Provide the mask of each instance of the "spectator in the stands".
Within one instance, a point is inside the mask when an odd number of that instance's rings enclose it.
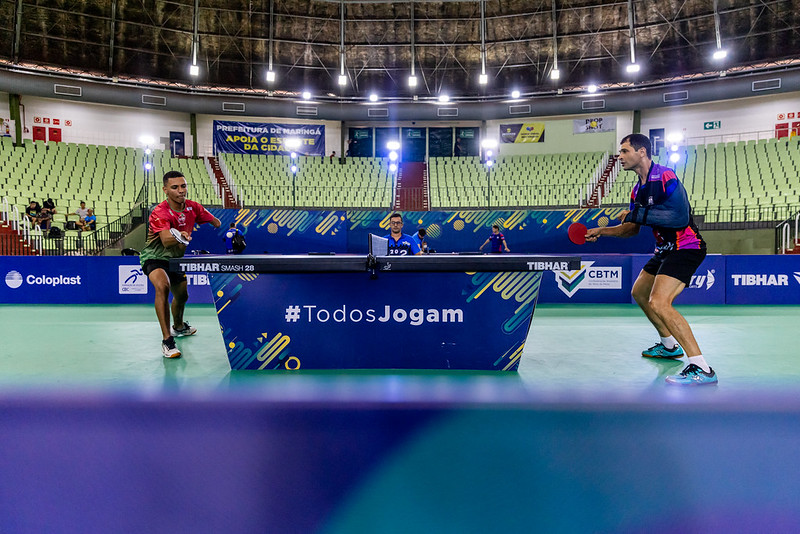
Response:
[[[332,151],[329,157],[331,163],[333,163],[334,160],[336,156],[336,152],[334,151]]]
[[[39,224],[40,220],[41,212],[41,207],[38,202],[34,200],[30,200],[29,206],[25,210],[25,215],[29,220],[32,226]]]
[[[43,201],[42,208],[40,215],[40,227],[49,229],[51,225],[53,219],[56,213],[56,209],[55,204],[51,197],[47,199],[48,200]]]
[[[96,228],[96,217],[92,209],[87,209],[87,215],[79,221],[76,224],[80,230],[86,231],[95,230]]]
[[[75,210],[74,214],[76,214],[79,218],[79,223],[84,220],[87,215],[89,210],[86,208],[86,204],[84,200],[80,202],[80,206],[79,208]]]

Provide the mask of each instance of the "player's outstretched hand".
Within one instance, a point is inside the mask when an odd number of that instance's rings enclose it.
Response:
[[[600,236],[601,229],[602,228],[598,227],[596,228],[592,228],[587,230],[585,238],[587,242],[596,242]]]

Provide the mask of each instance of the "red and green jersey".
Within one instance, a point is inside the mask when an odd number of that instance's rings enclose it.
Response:
[[[171,208],[167,200],[163,201],[154,208],[149,218],[146,244],[140,256],[140,261],[142,265],[146,260],[153,259],[169,260],[170,258],[183,257],[185,247],[179,244],[171,247],[164,247],[159,235],[161,231],[173,228],[191,235],[195,224],[200,224],[214,221],[214,216],[199,203],[186,199],[183,211],[176,211]]]

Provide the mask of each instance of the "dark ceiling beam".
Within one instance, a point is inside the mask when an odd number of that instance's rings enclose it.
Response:
[[[109,43],[108,66],[108,75],[113,76],[114,47],[116,28],[116,22],[117,0],[112,0],[111,5],[111,12],[109,34]]]
[[[12,57],[15,64],[19,62],[19,54],[21,38],[21,32],[23,8],[23,0],[17,0],[15,8],[14,37],[14,41],[12,53]]]
[[[730,42],[740,41],[748,38],[755,38],[771,36],[777,33],[789,31],[796,32],[800,29],[800,25],[798,25],[775,30],[769,30],[751,33],[747,36],[734,36],[725,39]],[[152,50],[130,47],[125,47],[117,45],[117,49],[131,52],[144,53],[150,54],[161,57],[174,57],[172,54],[163,52],[153,52]],[[580,60],[587,61],[587,60],[596,61],[611,58],[607,55],[600,56],[583,56],[579,58],[567,58],[560,56],[559,63],[573,63]],[[74,39],[59,37],[52,37],[53,40],[69,42],[75,44],[79,44],[82,42]],[[513,68],[530,67],[530,63],[516,63],[508,65],[504,68]],[[668,47],[663,49],[666,51],[679,51],[684,49],[684,47]],[[307,66],[297,67],[297,62],[291,66],[298,68],[320,69],[320,67],[314,66]],[[245,64],[247,61],[225,60],[229,62],[239,64]],[[383,70],[383,68],[372,69],[366,66],[363,70],[370,71],[370,70],[377,71]],[[440,47],[440,45],[427,45],[416,45],[422,48],[432,46]],[[398,66],[392,70],[401,70],[406,66]],[[713,40],[699,45],[712,44]],[[287,67],[290,64],[284,64],[279,66]],[[378,45],[370,45],[369,47],[378,47]],[[552,39],[552,37],[542,39],[547,40]],[[618,62],[616,57],[613,59]]]

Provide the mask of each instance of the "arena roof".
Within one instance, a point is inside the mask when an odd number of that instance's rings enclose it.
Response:
[[[318,98],[361,99],[374,92],[385,98],[411,99],[448,93],[457,98],[484,99],[518,90],[524,95],[553,94],[560,89],[621,84],[645,85],[676,80],[719,76],[720,72],[740,72],[795,67],[800,59],[800,0],[455,0],[451,1],[259,0],[0,0],[0,58],[3,68],[57,69],[104,78],[183,84],[189,87],[262,91],[293,96],[307,89]],[[419,83],[414,89],[407,86],[412,64]],[[633,57],[642,70],[632,74],[625,70]],[[723,60],[711,59],[718,47],[728,52]],[[270,62],[277,78],[272,82],[265,81]],[[193,60],[200,69],[196,78],[188,74]],[[550,79],[557,61],[560,79]],[[483,70],[489,80],[484,86],[478,82]],[[337,84],[342,70],[347,84]]]

